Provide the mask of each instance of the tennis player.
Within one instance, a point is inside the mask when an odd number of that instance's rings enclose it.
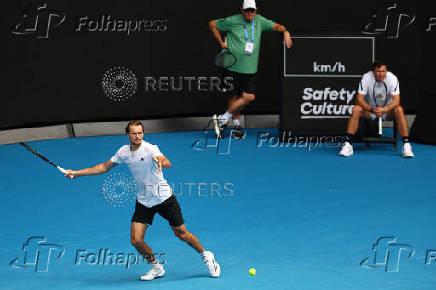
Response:
[[[284,26],[269,20],[257,13],[257,7],[254,0],[244,0],[241,9],[241,14],[231,16],[224,18],[213,20],[209,22],[209,27],[213,35],[220,45],[222,49],[227,49],[236,56],[237,61],[226,73],[226,77],[233,77],[233,84],[235,88],[235,93],[229,102],[226,112],[218,116],[215,114],[213,118],[216,133],[220,138],[224,138],[224,130],[227,126],[228,120],[233,119],[234,129],[234,138],[241,139],[245,135],[239,121],[240,113],[249,103],[255,100],[256,87],[255,84],[255,78],[258,67],[261,37],[262,31],[277,31],[283,33],[283,41],[289,49],[292,45],[292,41],[290,33]],[[220,32],[227,32],[227,43],[224,42]]]
[[[414,156],[409,140],[408,124],[404,114],[404,110],[400,104],[400,93],[399,82],[396,76],[387,69],[387,64],[383,61],[379,60],[372,63],[372,71],[367,72],[360,81],[356,104],[353,108],[352,114],[349,119],[346,134],[344,145],[339,153],[342,156],[349,156],[353,155],[353,151],[352,142],[358,129],[360,117],[369,118],[373,120],[377,117],[381,117],[385,120],[392,120],[395,118],[403,143],[402,155],[406,158],[413,158]],[[374,89],[376,82],[385,83],[387,90],[387,101],[385,107],[376,107],[374,96]]]
[[[134,178],[139,191],[135,209],[131,222],[131,243],[137,249],[139,253],[145,257],[152,267],[145,275],[141,276],[141,280],[152,280],[163,276],[165,272],[163,265],[156,259],[150,246],[145,243],[144,239],[147,228],[152,224],[154,216],[157,213],[167,220],[175,235],[193,248],[200,254],[208,268],[212,277],[220,277],[220,265],[216,262],[212,252],[204,250],[197,237],[186,229],[179,204],[170,187],[164,178],[161,168],[171,168],[171,163],[160,151],[158,147],[143,140],[144,130],[142,123],[138,121],[130,121],[125,129],[131,145],[122,146],[110,160],[92,167],[76,171],[72,170],[67,170],[65,176],[69,178],[74,178],[79,176],[100,174],[105,173],[115,166],[121,163],[125,163],[129,168]]]

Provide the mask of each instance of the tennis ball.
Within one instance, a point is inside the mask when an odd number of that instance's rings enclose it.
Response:
[[[254,276],[256,273],[256,269],[252,268],[249,269],[249,274],[250,276]]]

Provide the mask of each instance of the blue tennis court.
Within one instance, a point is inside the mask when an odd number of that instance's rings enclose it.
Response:
[[[206,249],[213,252],[222,269],[220,278],[210,278],[207,268],[197,253],[174,235],[165,220],[157,216],[146,234],[146,241],[165,261],[166,276],[147,282],[138,280],[149,268],[136,256],[136,251],[130,243],[130,224],[134,202],[125,207],[115,207],[105,202],[101,194],[104,181],[109,174],[129,174],[127,167],[121,165],[104,175],[83,177],[69,181],[55,169],[17,144],[0,146],[1,198],[1,272],[0,289],[11,289],[251,289],[434,289],[436,284],[436,214],[434,208],[436,202],[435,177],[436,147],[413,143],[416,159],[405,159],[389,145],[374,144],[363,152],[358,145],[352,158],[341,158],[336,155],[340,148],[324,144],[309,150],[304,146],[281,147],[266,143],[256,147],[259,134],[278,135],[277,129],[251,129],[244,141],[231,141],[229,154],[223,154],[213,146],[192,148],[192,144],[206,136],[201,132],[146,134],[145,140],[157,145],[173,164],[172,169],[164,169],[165,178],[172,185],[182,208],[187,228],[195,234]],[[123,135],[28,142],[37,150],[66,168],[81,169],[106,161],[129,140]],[[249,268],[256,268],[256,276],[248,275]]]

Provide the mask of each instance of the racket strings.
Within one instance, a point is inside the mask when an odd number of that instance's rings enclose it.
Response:
[[[387,89],[385,84],[384,83],[376,82],[374,86],[374,100],[377,107],[384,107],[387,101]]]
[[[227,51],[222,53],[221,53],[217,56],[215,60],[215,64],[220,67],[227,68],[231,67],[232,66],[236,63],[236,57],[231,53]]]

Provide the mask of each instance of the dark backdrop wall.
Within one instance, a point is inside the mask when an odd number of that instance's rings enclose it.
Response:
[[[3,70],[0,118],[0,129],[50,124],[99,120],[116,120],[130,118],[153,118],[173,116],[206,116],[223,110],[227,102],[227,95],[221,91],[227,84],[216,82],[221,73],[213,66],[213,59],[219,49],[208,28],[208,20],[239,13],[240,0],[202,1],[158,1],[142,0],[76,1],[58,0],[36,2],[9,0],[3,3],[1,22],[1,40],[5,51],[2,55]],[[288,27],[294,36],[317,35],[356,35],[376,37],[376,57],[384,59],[390,64],[390,68],[400,79],[403,106],[410,113],[416,112],[421,95],[436,88],[433,70],[436,64],[434,53],[436,49],[436,2],[398,1],[390,2],[372,1],[272,1],[258,0],[259,13]],[[281,34],[264,32],[259,70],[257,100],[246,109],[245,113],[280,113]]]

